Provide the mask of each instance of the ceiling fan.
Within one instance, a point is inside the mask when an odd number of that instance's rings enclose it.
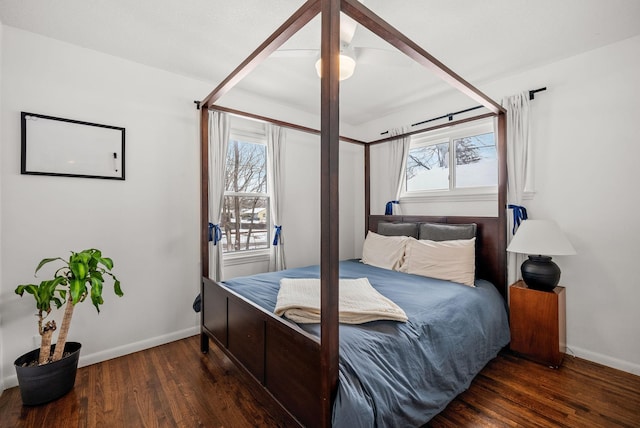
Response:
[[[344,14],[341,14],[340,25],[340,62],[339,80],[344,80],[352,76],[357,64],[372,64],[392,66],[406,66],[410,64],[400,52],[391,50],[369,47],[357,47],[352,45],[352,41],[358,27],[358,23],[354,20]],[[271,56],[274,58],[316,58],[315,66],[318,76],[321,77],[321,62],[319,49],[278,49]]]

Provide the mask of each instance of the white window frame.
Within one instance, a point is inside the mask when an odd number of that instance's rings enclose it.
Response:
[[[250,197],[255,196],[267,198],[267,221],[267,241],[268,245],[266,248],[227,252],[223,251],[223,261],[226,266],[230,266],[258,262],[269,261],[271,249],[271,240],[272,236],[271,231],[273,228],[271,220],[270,209],[271,198],[270,189],[271,188],[267,171],[264,172],[267,173],[266,193],[252,193],[225,191],[224,196],[241,196]],[[229,137],[229,141],[235,140],[250,143],[257,144],[265,146],[265,152],[266,160],[265,167],[268,171],[270,161],[266,151],[267,139],[263,124],[259,124],[260,128],[232,124]]]
[[[486,119],[468,124],[464,124],[449,128],[441,129],[413,136],[410,145],[410,149],[423,146],[439,144],[445,142],[449,142],[449,189],[407,191],[405,186],[399,199],[409,202],[424,202],[436,200],[444,202],[471,201],[497,201],[498,186],[487,186],[455,188],[455,149],[453,141],[460,138],[475,135],[494,133],[494,139],[496,136],[494,119]]]

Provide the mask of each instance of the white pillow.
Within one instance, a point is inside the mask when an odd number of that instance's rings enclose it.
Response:
[[[385,236],[369,231],[365,240],[363,247],[362,261],[363,263],[391,270],[399,270],[404,260],[405,248],[406,244],[409,240],[414,239],[406,236]]]
[[[475,238],[465,240],[436,241],[426,240],[417,240],[413,239],[406,244],[405,259],[401,269],[403,272],[461,283],[470,286],[474,287],[475,269]]]

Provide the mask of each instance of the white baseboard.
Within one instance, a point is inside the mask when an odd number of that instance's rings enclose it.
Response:
[[[77,366],[82,367],[108,360],[168,343],[178,340],[193,336],[200,333],[200,326],[194,326],[183,330],[159,336],[128,344],[122,346],[91,354],[85,356],[81,355]],[[14,374],[4,379],[4,388],[10,388],[18,385],[17,376]]]
[[[82,367],[125,355],[171,342],[195,335],[200,333],[200,326],[195,326],[183,330],[129,344],[99,352],[80,357],[79,362],[79,367]]]
[[[573,355],[577,357],[613,368],[640,376],[640,365],[605,355],[597,353],[577,347],[569,345],[567,345],[567,355]]]

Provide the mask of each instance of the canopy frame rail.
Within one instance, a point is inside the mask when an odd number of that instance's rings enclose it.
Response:
[[[220,106],[216,105],[208,106],[209,110],[229,113],[229,114],[264,122],[291,129],[311,134],[318,135],[322,134],[320,130],[296,124],[289,122],[276,119],[243,111]],[[366,145],[367,142],[344,136],[340,136],[339,140],[346,142],[359,145]]]
[[[319,13],[322,15],[321,34],[321,56],[322,62],[321,101],[321,230],[322,237],[320,254],[321,304],[322,317],[321,321],[320,362],[321,372],[319,402],[321,417],[312,424],[327,427],[331,426],[331,411],[338,380],[339,345],[338,312],[338,287],[339,235],[338,220],[339,214],[338,199],[339,167],[339,86],[340,12],[344,13],[429,70],[456,89],[483,105],[494,115],[498,115],[498,132],[497,142],[500,162],[499,171],[499,208],[498,212],[500,251],[504,256],[501,266],[506,281],[506,213],[504,207],[506,195],[506,132],[505,109],[497,103],[454,72],[369,9],[356,0],[308,0],[208,95],[199,103],[201,124],[201,224],[201,252],[203,281],[209,274],[208,212],[208,178],[209,174],[208,157],[209,132],[208,127],[209,108]],[[364,144],[365,175],[370,174],[370,161],[369,144]],[[208,348],[207,333],[201,321],[201,348],[204,353]],[[365,176],[365,200],[369,201],[369,178]],[[370,208],[366,203],[365,212],[368,219]]]
[[[316,16],[320,13],[320,0],[308,0],[248,57],[208,95],[200,102],[200,106],[208,106],[214,103],[230,90],[268,57],[274,52]]]
[[[495,114],[506,111],[503,107],[460,76],[384,20],[357,0],[342,0],[342,11],[347,15],[411,58],[431,71],[437,76],[448,83],[453,87],[469,97],[475,100]]]

